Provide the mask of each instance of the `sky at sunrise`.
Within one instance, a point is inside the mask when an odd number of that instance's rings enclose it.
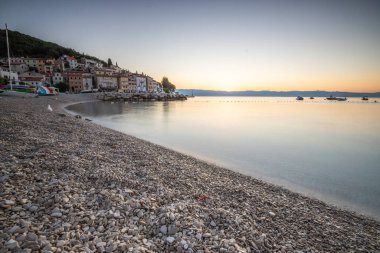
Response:
[[[165,76],[179,88],[223,90],[328,90],[373,92],[380,91],[380,1],[354,0],[333,0],[309,1],[305,0],[251,1],[213,1],[205,0],[181,1],[155,0],[147,1],[38,1],[0,0],[0,22],[3,30],[6,22],[10,30],[14,30],[104,59],[110,58],[123,68],[148,74],[159,81]]]

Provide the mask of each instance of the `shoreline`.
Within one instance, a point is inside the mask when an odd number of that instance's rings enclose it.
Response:
[[[339,199],[329,196],[323,195],[322,193],[314,191],[308,188],[286,181],[287,180],[274,179],[267,176],[259,175],[253,173],[249,173],[246,169],[230,165],[223,164],[223,161],[212,159],[206,156],[200,156],[196,153],[192,153],[183,149],[174,149],[159,143],[150,141],[149,139],[144,139],[115,128],[109,127],[94,119],[74,110],[67,109],[72,105],[79,104],[99,102],[100,103],[107,103],[107,101],[95,100],[87,100],[85,101],[75,102],[67,104],[62,107],[67,113],[74,116],[79,115],[84,119],[89,118],[93,123],[123,134],[129,135],[139,139],[165,148],[171,151],[176,152],[193,157],[214,166],[221,167],[246,176],[249,176],[255,179],[263,182],[301,195],[316,200],[321,201],[333,207],[372,219],[380,222],[380,214],[373,209],[366,209],[355,203],[345,200]],[[122,101],[115,101],[115,103],[122,103]],[[142,103],[152,102],[150,101],[144,101]]]
[[[380,223],[371,218],[338,208],[269,183],[197,159],[164,147],[74,117],[64,109],[70,103],[89,102],[92,98],[86,95],[65,95],[58,97],[45,97],[26,99],[0,97],[0,105],[4,108],[1,117],[1,142],[5,156],[1,158],[1,175],[0,216],[2,223],[0,227],[0,247],[31,248],[38,250],[50,248],[53,252],[61,250],[88,251],[115,251],[136,250],[142,252],[256,252],[294,252],[298,250],[304,252],[340,251],[344,252],[364,250],[372,252],[379,251]],[[52,106],[53,112],[47,111],[47,103]],[[28,235],[36,240],[28,240]]]

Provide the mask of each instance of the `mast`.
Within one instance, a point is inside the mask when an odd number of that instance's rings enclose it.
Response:
[[[12,82],[11,77],[11,70],[10,59],[9,44],[8,35],[7,24],[5,24],[6,30],[6,35],[7,47],[8,59],[9,75],[9,80],[11,91],[13,90]]]

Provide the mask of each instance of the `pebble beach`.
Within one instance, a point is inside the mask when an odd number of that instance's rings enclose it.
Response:
[[[380,221],[345,210],[262,181],[131,136],[97,125],[90,121],[67,113],[63,108],[69,104],[95,100],[95,94],[82,94],[51,97],[25,98],[0,96],[0,252],[231,252],[380,252]]]

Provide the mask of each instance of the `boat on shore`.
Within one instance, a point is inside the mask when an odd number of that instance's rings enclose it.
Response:
[[[311,99],[311,100],[315,98],[313,97],[308,98]]]
[[[18,92],[31,93],[35,93],[35,88],[28,86],[30,85],[22,84],[12,85],[12,88],[9,83],[8,85],[3,86],[3,90],[12,90]]]
[[[83,90],[79,93],[94,93],[100,91],[97,89],[92,89],[88,90]]]
[[[57,88],[53,87],[48,87],[44,86],[41,84],[37,84],[37,86],[36,93],[40,96],[48,96],[59,95],[59,92]]]
[[[296,100],[301,101],[305,99],[301,96],[297,96],[296,99]]]
[[[368,96],[363,96],[362,99],[364,101],[368,101],[369,100]]]

